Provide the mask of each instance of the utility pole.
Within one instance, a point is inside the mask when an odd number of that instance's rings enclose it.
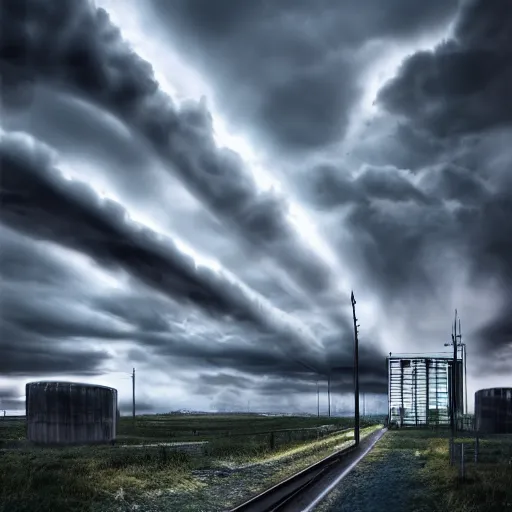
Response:
[[[453,351],[452,380],[452,404],[451,425],[452,435],[454,438],[457,428],[457,399],[456,395],[457,391],[457,355],[458,351],[457,340],[457,309],[455,312],[454,331],[452,335]]]
[[[466,344],[462,342],[461,326],[461,322],[459,318],[459,334],[460,342],[462,349],[463,353],[464,373],[465,401],[465,405],[464,410],[465,414],[468,414],[468,405],[467,400],[468,402],[467,383],[467,371],[466,356],[467,358],[466,349]]]
[[[320,415],[320,397],[319,386],[319,382],[318,379],[316,383],[317,385],[317,416],[319,419]]]
[[[359,403],[359,370],[358,363],[359,365],[358,357],[359,359],[358,348],[358,327],[355,309],[356,302],[353,291],[351,293],[351,301],[353,313],[354,335],[354,381],[355,403],[355,416],[354,437],[356,446],[360,445],[359,444],[360,436],[360,426]]]
[[[132,410],[133,420],[135,423],[135,368],[133,368],[132,375]]]
[[[331,386],[331,376],[329,372],[328,377],[328,417],[331,417],[331,398],[330,394]]]

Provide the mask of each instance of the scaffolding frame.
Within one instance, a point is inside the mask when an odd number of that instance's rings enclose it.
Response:
[[[453,357],[447,355],[431,354],[418,354],[414,355],[399,355],[387,357],[388,373],[388,407],[389,423],[401,426],[444,426],[450,425],[451,409],[451,388],[450,384],[453,364]],[[458,357],[456,382],[457,396],[456,404],[463,404],[463,359]]]

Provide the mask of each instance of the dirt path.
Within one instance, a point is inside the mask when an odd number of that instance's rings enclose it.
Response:
[[[358,465],[323,502],[317,507],[316,512],[381,512],[385,511],[402,512],[432,512],[431,504],[428,503],[428,491],[422,491],[420,472],[426,461],[413,450],[396,450],[384,450],[378,454],[370,453],[368,457],[362,460]]]

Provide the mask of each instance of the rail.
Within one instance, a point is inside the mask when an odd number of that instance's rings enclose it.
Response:
[[[232,509],[228,512],[279,512],[292,509],[291,502],[294,501],[304,495],[310,490],[314,483],[318,482],[328,471],[334,468],[351,454],[359,452],[360,446],[353,445],[330,455],[263,492]],[[382,429],[375,433],[362,440],[360,444],[367,444],[370,438],[370,445],[378,440],[386,429]]]

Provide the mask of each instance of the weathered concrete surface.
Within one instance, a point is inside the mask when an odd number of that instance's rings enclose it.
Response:
[[[83,444],[106,443],[114,441],[116,437],[118,415],[117,410],[117,390],[102,386],[65,382],[34,382],[26,384],[26,413],[27,439],[35,443],[60,445],[65,444]]]
[[[476,430],[481,433],[498,434],[512,434],[512,388],[492,388],[479,390],[475,394],[475,414]]]

